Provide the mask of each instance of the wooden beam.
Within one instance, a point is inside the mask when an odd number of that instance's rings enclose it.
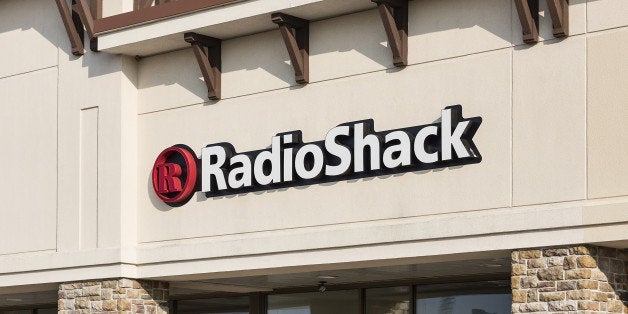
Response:
[[[55,0],[63,23],[67,34],[71,44],[72,55],[80,56],[84,54],[83,34],[83,30],[80,21],[70,10],[68,4],[65,0]]]
[[[568,0],[547,0],[547,3],[553,26],[553,35],[558,38],[565,37],[569,35],[569,5]]]
[[[101,19],[103,16],[103,1],[105,0],[91,0],[90,5],[92,15],[95,21],[96,20]],[[97,52],[98,50],[98,37],[96,37],[90,40],[90,50]]]
[[[208,98],[211,100],[219,100],[221,97],[221,40],[211,37],[191,32],[184,34],[184,40],[191,44],[194,53],[208,89]]]
[[[86,0],[76,0],[72,7],[74,12],[79,16],[82,23],[90,39],[95,38],[94,27],[94,20],[91,9],[90,9],[89,5]]]
[[[405,67],[408,63],[408,0],[371,0],[377,4],[379,13],[384,26],[385,31],[387,35],[389,45],[391,49],[393,57],[393,64],[398,67]]]
[[[272,22],[278,25],[284,42],[288,52],[295,74],[295,79],[298,84],[305,84],[309,83],[309,21],[285,14],[281,13],[273,13],[271,17]]]
[[[523,40],[525,43],[532,44],[537,43],[539,39],[538,27],[539,19],[539,13],[538,0],[514,0],[517,9],[520,22],[522,27],[523,33]]]

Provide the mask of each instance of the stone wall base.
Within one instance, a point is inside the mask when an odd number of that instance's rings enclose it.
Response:
[[[116,279],[93,281],[85,281],[61,284],[59,289],[58,312],[64,314],[117,313],[129,314],[134,313],[164,314],[168,314],[169,287],[167,282],[147,281],[141,281],[123,278],[121,279]]]
[[[628,268],[628,251],[589,245],[576,246],[517,250],[512,252],[512,294],[513,300],[512,313],[535,312],[569,312],[574,311],[592,313],[628,313],[628,276],[626,272]]]

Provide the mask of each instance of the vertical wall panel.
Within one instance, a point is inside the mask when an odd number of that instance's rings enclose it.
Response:
[[[588,114],[587,118],[588,134],[588,198],[595,198],[611,197],[628,195],[628,125],[625,121],[628,117],[628,59],[625,54],[628,47],[628,29],[622,29],[591,36],[588,41]]]
[[[81,110],[80,119],[80,249],[92,249],[97,247],[98,229],[98,121],[99,111],[98,107],[95,107]]]
[[[2,202],[0,209],[0,254],[8,254],[33,251],[54,250],[56,246],[57,184],[57,68],[52,68],[0,79],[0,145],[1,149],[0,158],[0,198]]]
[[[586,41],[582,35],[561,41],[546,41],[537,45],[517,48],[514,53],[513,90],[513,201],[515,206],[585,199],[586,165],[586,116]]]

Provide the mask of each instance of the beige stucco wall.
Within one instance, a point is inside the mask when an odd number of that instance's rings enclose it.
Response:
[[[278,30],[223,41],[223,101],[206,102],[207,91],[192,53],[189,48],[140,59],[90,52],[81,58],[72,57],[64,30],[53,2],[0,0],[0,72],[1,116],[10,121],[0,135],[6,152],[21,151],[23,155],[1,154],[0,163],[12,165],[0,189],[5,202],[0,239],[0,282],[2,286],[108,277],[168,277],[205,273],[209,276],[226,276],[235,271],[264,273],[263,269],[368,266],[474,256],[525,247],[628,240],[628,188],[626,127],[620,118],[628,116],[628,67],[623,51],[628,50],[628,12],[622,0],[570,0],[570,38],[559,40],[552,38],[550,21],[542,0],[541,43],[531,46],[523,44],[516,10],[511,0],[410,1],[409,66],[402,70],[393,67],[383,28],[375,9],[311,23],[311,84],[298,87]],[[474,140],[484,159],[480,164],[209,199],[198,192],[187,205],[170,209],[155,198],[148,178],[155,158],[162,149],[181,142],[199,152],[207,143],[230,142],[241,152],[268,147],[273,134],[302,129],[305,141],[322,140],[329,129],[340,123],[373,117],[377,131],[430,123],[439,118],[442,107],[461,103],[465,117],[482,116],[483,122]]]
[[[0,195],[4,201],[0,210],[2,223],[0,230],[0,269],[2,286],[53,281],[33,272],[31,281],[25,280],[16,274],[23,271],[56,269],[62,273],[67,272],[64,267],[118,263],[121,258],[120,248],[136,246],[135,204],[136,194],[136,110],[137,90],[135,86],[137,67],[132,58],[88,52],[80,59],[71,54],[69,42],[54,1],[0,1],[0,45],[2,49],[0,61],[0,115],[3,121],[0,136],[3,149],[0,159],[5,175],[0,185]],[[114,276],[120,272],[120,266],[110,270],[106,267],[100,272]],[[79,271],[70,276],[82,276]]]
[[[176,246],[217,248],[210,253],[185,254],[186,249],[172,249],[173,254],[220,256],[289,251],[293,249],[315,249],[386,242],[384,235],[354,235],[349,229],[385,227],[400,221],[429,221],[434,215],[478,211],[496,223],[485,225],[485,235],[500,231],[521,232],[545,219],[557,226],[572,223],[556,217],[573,216],[575,225],[625,222],[623,213],[609,208],[622,208],[628,189],[619,186],[624,179],[619,173],[609,185],[617,186],[603,203],[591,203],[591,185],[597,175],[591,172],[592,149],[586,149],[589,134],[605,127],[595,125],[589,112],[592,65],[597,58],[608,60],[606,56],[592,56],[590,52],[598,33],[586,28],[591,19],[604,17],[587,14],[587,7],[594,2],[598,14],[602,2],[606,10],[618,9],[618,2],[602,1],[570,1],[570,39],[554,40],[545,2],[541,4],[541,43],[531,46],[522,44],[516,9],[510,1],[415,1],[410,3],[410,66],[401,71],[393,68],[377,13],[373,10],[311,23],[311,83],[304,87],[296,86],[278,30],[225,41],[223,45],[223,101],[205,103],[205,88],[190,49],[141,59],[139,66],[139,221],[140,252]],[[481,164],[449,169],[248,194],[207,200],[200,192],[184,207],[171,209],[152,196],[149,177],[154,157],[164,148],[179,142],[198,150],[211,143],[230,141],[239,152],[267,147],[273,134],[299,128],[307,141],[322,139],[330,128],[344,122],[373,117],[378,130],[432,122],[444,106],[462,103],[465,116],[481,116],[485,119],[474,139],[484,158]],[[445,238],[477,232],[468,225],[442,223],[447,232],[433,238]],[[553,241],[599,241],[598,231],[583,230],[581,234]],[[533,245],[540,242],[541,233],[508,245]],[[325,240],[302,239],[293,244],[298,229]],[[517,223],[508,218],[518,210],[530,213]],[[347,227],[331,236],[317,235],[342,226]],[[164,261],[169,258],[148,253],[152,261]],[[239,241],[236,246],[225,245],[235,236]],[[469,214],[453,214],[451,219],[463,219]],[[603,75],[596,81],[601,84],[611,77]],[[401,228],[395,230],[400,238],[406,239]],[[625,231],[612,233],[616,237],[625,237]],[[621,148],[613,153],[621,159]],[[177,120],[187,126],[176,127]]]

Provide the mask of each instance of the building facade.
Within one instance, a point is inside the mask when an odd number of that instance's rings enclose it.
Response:
[[[0,106],[3,173],[0,242],[0,313],[246,313],[263,314],[593,312],[628,313],[628,123],[628,2],[624,0],[197,0],[159,1],[123,0],[0,0]]]

